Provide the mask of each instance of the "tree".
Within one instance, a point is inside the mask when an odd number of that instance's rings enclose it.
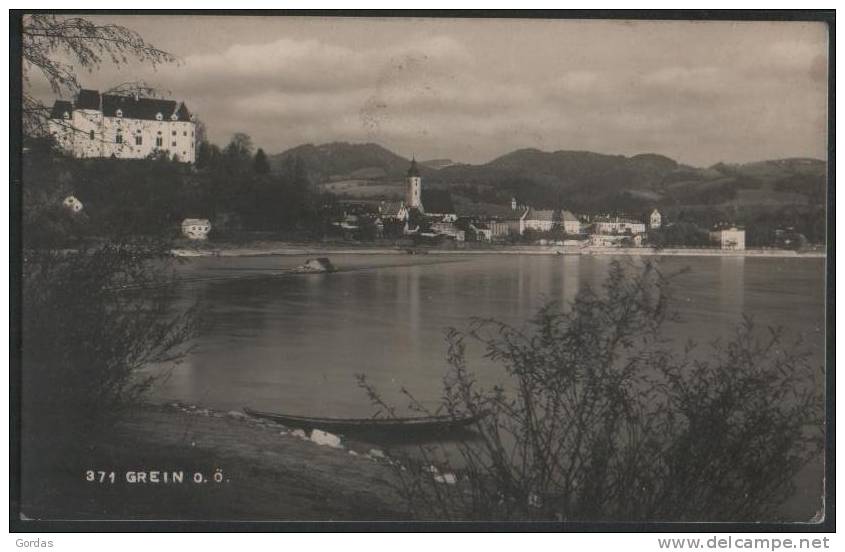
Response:
[[[241,160],[250,158],[252,156],[253,144],[251,137],[244,133],[239,132],[234,134],[229,143],[224,150],[225,154],[234,158]]]
[[[46,134],[46,123],[49,117],[50,109],[32,95],[29,89],[33,72],[37,71],[46,79],[55,94],[72,96],[81,89],[77,74],[78,69],[93,69],[99,67],[105,60],[117,65],[125,64],[130,57],[154,66],[175,61],[175,56],[148,43],[137,32],[122,26],[109,24],[101,25],[84,18],[74,17],[62,17],[46,14],[24,15],[22,27],[23,93],[24,133],[33,135]],[[140,82],[134,88],[142,92],[149,91],[149,87]],[[133,87],[132,83],[124,83],[123,89]],[[62,56],[69,59],[69,63],[58,60]]]
[[[648,234],[649,243],[656,247],[673,247],[696,246],[704,246],[710,244],[709,235],[707,231],[702,229],[694,223],[681,221],[673,224],[664,226],[659,229],[650,230]]]
[[[222,157],[222,152],[218,146],[205,140],[197,141],[197,150],[195,164],[196,168],[199,169],[213,168],[218,166]]]
[[[253,169],[256,174],[266,174],[270,172],[270,166],[266,154],[262,148],[258,148],[253,160]]]
[[[193,316],[175,303],[175,296],[168,289],[173,277],[166,272],[171,260],[168,240],[117,237],[138,221],[138,209],[161,200],[161,206],[178,203],[169,195],[178,190],[184,168],[166,159],[123,162],[112,159],[83,160],[65,157],[54,150],[37,147],[24,152],[23,193],[25,218],[22,287],[22,371],[31,383],[23,386],[24,422],[31,430],[25,435],[35,440],[45,454],[24,450],[51,463],[62,455],[65,443],[52,439],[58,433],[66,436],[92,429],[94,423],[116,423],[123,408],[133,403],[151,382],[136,370],[146,362],[178,359],[180,346],[188,339]],[[23,20],[23,58],[27,84],[32,70],[40,71],[56,93],[73,93],[80,88],[75,70],[96,68],[106,59],[120,65],[132,56],[153,66],[173,60],[173,56],[145,42],[135,31],[116,25],[99,25],[82,18],[62,18],[50,15],[28,15]],[[27,92],[24,97],[24,116],[32,133],[41,133],[49,111]],[[69,216],[57,206],[66,193],[80,193],[92,198],[79,216]],[[121,194],[141,193],[127,182],[132,175],[158,188],[148,194],[123,198]],[[174,212],[161,208],[154,211],[166,224],[152,224],[166,231]],[[79,238],[72,251],[56,252],[68,237]],[[77,231],[85,225],[96,227],[98,240]],[[108,228],[107,220],[117,221],[114,228]],[[87,212],[98,213],[84,222]]]
[[[247,134],[238,132],[234,134],[228,145],[222,151],[225,170],[230,174],[235,174],[247,172],[251,166],[253,147],[253,143],[251,137]]]

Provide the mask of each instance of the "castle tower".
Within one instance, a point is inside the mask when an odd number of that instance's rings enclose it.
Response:
[[[408,208],[415,208],[422,212],[424,211],[421,199],[421,178],[415,159],[412,159],[410,166],[407,173],[406,182],[406,197],[405,201]]]

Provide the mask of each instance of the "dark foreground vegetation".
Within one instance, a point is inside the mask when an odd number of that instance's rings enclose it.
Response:
[[[26,185],[23,189],[24,212],[23,229],[28,246],[61,247],[92,239],[127,239],[140,237],[172,240],[180,236],[182,221],[186,218],[209,218],[212,222],[211,239],[226,239],[247,232],[270,232],[280,236],[303,239],[321,238],[333,212],[332,198],[316,194],[309,185],[302,165],[293,160],[277,173],[256,172],[252,147],[246,136],[236,136],[230,146],[214,154],[198,168],[162,157],[136,160],[100,159],[75,159],[55,150],[49,140],[36,140],[24,157],[23,174]],[[71,194],[83,203],[82,212],[74,213],[61,204]]]
[[[640,272],[616,263],[601,290],[584,289],[571,306],[547,305],[524,330],[493,320],[475,320],[467,331],[452,330],[448,336],[450,370],[445,378],[441,411],[457,415],[488,413],[478,427],[480,439],[458,443],[459,458],[443,461],[448,447],[427,447],[405,461],[415,468],[397,471],[402,493],[415,515],[422,518],[587,521],[776,521],[781,505],[794,494],[797,474],[810,462],[819,460],[823,445],[822,372],[799,343],[785,343],[778,329],[756,329],[749,318],[737,329],[733,339],[701,350],[689,343],[680,355],[660,337],[660,328],[671,318],[670,279],[648,262]],[[471,354],[480,348],[486,361],[501,366],[501,385],[481,386],[471,368]],[[390,412],[377,391],[363,382],[374,401]],[[443,484],[446,473],[452,474],[454,484]],[[425,410],[414,400],[410,406]]]
[[[274,166],[240,134],[223,149],[202,143],[196,168],[162,158],[133,161],[72,159],[58,154],[38,133],[45,109],[28,95],[23,109],[30,120],[23,171],[22,422],[23,513],[30,517],[67,518],[294,519],[397,517],[397,510],[418,519],[684,520],[768,520],[791,493],[796,472],[819,454],[822,434],[820,371],[798,344],[783,343],[776,331],[762,338],[748,321],[730,343],[716,344],[711,354],[673,354],[659,338],[659,329],[669,315],[668,282],[653,265],[633,274],[615,266],[603,290],[583,292],[569,310],[544,308],[525,332],[491,320],[476,321],[468,331],[449,334],[451,369],[445,380],[443,410],[453,413],[490,413],[479,428],[480,440],[461,443],[462,465],[437,467],[457,478],[432,478],[432,459],[408,458],[394,474],[405,505],[383,506],[389,491],[375,500],[369,489],[382,475],[369,464],[341,463],[319,451],[280,445],[218,418],[188,421],[139,407],[154,380],[142,369],[150,364],[179,362],[200,320],[193,305],[179,304],[170,286],[168,243],[185,217],[208,217],[223,235],[232,228],[320,235],[333,198],[316,194],[308,179],[308,169],[294,158]],[[96,26],[88,20],[38,15],[24,21],[24,67],[42,71],[56,91],[72,92],[80,87],[71,69],[56,60],[69,56],[79,67],[94,68],[103,58],[117,61],[131,57],[166,63],[171,57],[145,43],[134,31],[117,26]],[[155,470],[224,470],[231,483],[199,492],[185,485],[167,488],[90,485],[87,470]],[[489,360],[501,364],[506,385],[484,389],[474,378],[467,343],[481,343]],[[61,205],[73,193],[86,207],[75,215]]]
[[[274,425],[264,425],[223,413],[198,410],[188,411],[170,406],[134,407],[123,420],[106,431],[92,433],[73,455],[52,448],[51,455],[32,455],[25,463],[21,512],[30,519],[52,519],[268,521],[277,520],[409,520],[401,497],[394,491],[393,472],[386,460],[369,458],[364,447],[358,455],[308,442]],[[172,473],[183,473],[182,481],[172,481]],[[193,479],[198,472],[204,481]],[[166,483],[164,473],[170,474]]]

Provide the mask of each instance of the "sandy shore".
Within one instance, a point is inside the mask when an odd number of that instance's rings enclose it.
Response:
[[[420,253],[450,255],[488,255],[492,254],[531,255],[673,256],[719,257],[798,258],[822,258],[826,256],[824,251],[799,252],[792,250],[768,249],[750,249],[738,251],[703,248],[671,248],[657,249],[645,247],[629,248],[520,245],[498,245],[489,247],[443,248],[429,247],[411,248]],[[358,254],[363,255],[408,255],[409,247],[349,245],[296,244],[281,242],[257,242],[246,245],[237,245],[206,243],[175,248],[171,252],[178,257],[192,257],[215,256],[225,257],[268,256],[318,256]]]
[[[239,412],[221,412],[176,404],[140,408],[112,433],[93,443],[84,454],[87,458],[74,461],[49,477],[37,476],[23,496],[33,497],[21,507],[27,518],[39,519],[315,520],[388,520],[407,519],[402,501],[391,484],[396,473],[380,450],[342,443],[340,448],[315,443],[305,435],[276,424],[254,420]],[[105,481],[86,482],[87,469],[106,472]],[[163,482],[164,473],[183,472],[184,482]],[[193,481],[199,472],[204,482]],[[157,483],[149,482],[155,470]],[[146,482],[137,481],[143,471]]]

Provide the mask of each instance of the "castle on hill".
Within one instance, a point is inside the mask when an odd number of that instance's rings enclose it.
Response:
[[[98,91],[82,89],[74,102],[59,99],[54,103],[48,124],[50,132],[59,147],[69,154],[79,158],[113,157],[121,159],[141,159],[160,152],[185,163],[194,163],[196,158],[195,138],[196,126],[192,116],[185,103],[171,100],[112,94],[102,94]]]

